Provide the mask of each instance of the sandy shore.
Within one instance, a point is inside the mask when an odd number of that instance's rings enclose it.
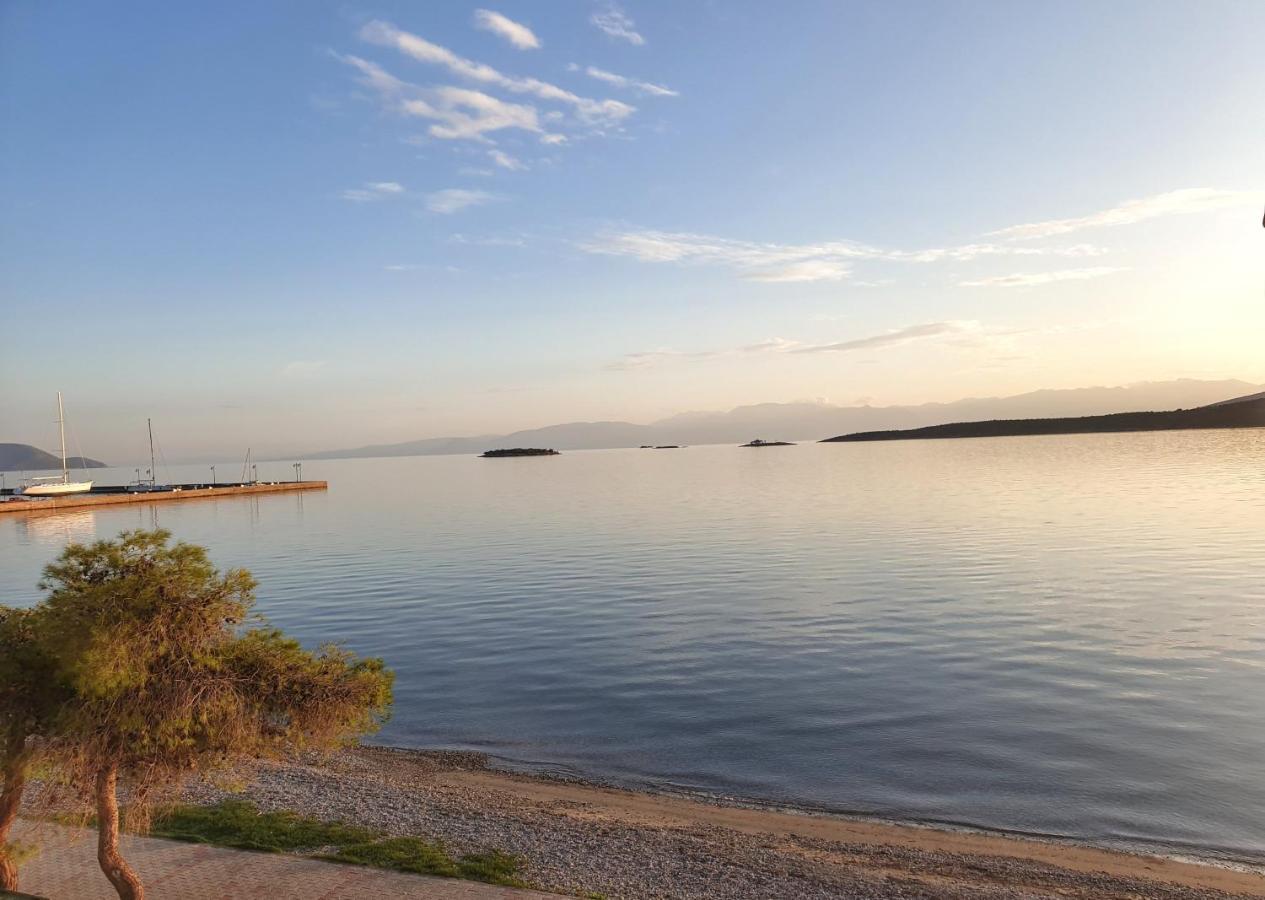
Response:
[[[292,809],[389,830],[438,838],[457,851],[496,847],[525,857],[525,875],[537,888],[571,894],[594,892],[606,898],[1074,898],[1200,898],[1235,896],[1265,897],[1265,875],[1179,861],[1000,836],[725,805],[678,797],[489,770],[481,755],[361,747],[309,765],[268,766],[254,774],[240,791],[266,809]],[[207,784],[192,788],[189,799],[205,802],[231,793]]]

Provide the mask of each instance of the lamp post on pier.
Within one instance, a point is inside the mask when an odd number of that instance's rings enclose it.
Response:
[[[252,484],[257,484],[258,482],[257,467],[256,463],[251,465],[252,479]]]
[[[302,480],[301,471],[301,462],[296,462],[291,465],[295,471],[295,482],[297,483]]]
[[[212,477],[212,487],[217,486],[216,473],[216,467],[211,464],[210,469]]]

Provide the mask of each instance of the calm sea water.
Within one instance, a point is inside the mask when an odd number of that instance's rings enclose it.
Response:
[[[306,463],[305,476],[330,479],[329,492],[0,518],[0,598],[33,603],[39,570],[65,543],[157,523],[210,548],[221,566],[248,566],[260,579],[259,606],[273,621],[309,642],[337,640],[362,653],[383,655],[398,673],[397,713],[380,740],[400,746],[478,748],[514,764],[839,811],[952,823],[1265,861],[1265,430],[786,447],[572,452],[553,458],[489,460],[443,457]],[[206,477],[196,466],[170,472],[173,479]],[[289,465],[278,463],[259,477],[287,477]]]

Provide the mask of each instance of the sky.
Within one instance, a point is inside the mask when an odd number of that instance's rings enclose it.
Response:
[[[447,435],[498,433],[573,420],[640,420],[762,402],[903,404],[1185,377],[1265,381],[1265,118],[1261,114],[1260,36],[1265,33],[1265,3],[1245,2],[935,2],[571,0],[61,4],[4,0],[0,23],[0,440],[55,446],[55,391],[64,391],[73,437],[84,453],[119,462],[144,457],[148,416],[172,459],[311,451]]]

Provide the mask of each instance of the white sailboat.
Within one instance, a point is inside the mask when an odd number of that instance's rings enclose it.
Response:
[[[67,462],[62,394],[59,390],[57,394],[62,472],[61,476],[45,476],[30,479],[16,492],[24,496],[37,497],[51,497],[89,492],[93,485],[93,481],[79,482],[71,482]]]

